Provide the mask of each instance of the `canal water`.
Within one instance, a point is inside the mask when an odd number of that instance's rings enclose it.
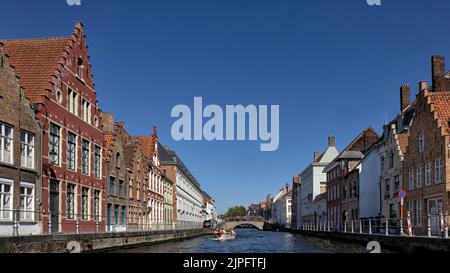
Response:
[[[213,235],[208,235],[187,240],[159,244],[134,248],[115,250],[111,252],[122,253],[366,253],[366,247],[358,244],[351,244],[321,239],[283,232],[279,232],[259,231],[255,229],[236,229],[237,234],[236,239],[225,241],[215,241]]]

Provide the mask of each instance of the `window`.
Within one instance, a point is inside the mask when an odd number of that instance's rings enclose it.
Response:
[[[442,159],[439,159],[435,161],[435,183],[437,184],[442,183]]]
[[[79,79],[84,81],[84,69],[83,62],[82,58],[78,58],[77,63],[77,73],[76,75]]]
[[[121,198],[123,195],[123,187],[124,181],[120,180],[119,181],[118,196],[119,197]]]
[[[119,224],[119,207],[120,206],[116,205],[114,207],[114,224],[117,225]]]
[[[67,189],[67,198],[66,202],[67,210],[67,218],[70,219],[74,219],[75,215],[75,199],[74,201],[75,195],[75,185],[71,184],[68,184]]]
[[[67,107],[69,112],[77,116],[78,116],[78,105],[79,95],[70,88],[68,88],[68,98],[67,103],[68,101],[68,107]]]
[[[114,196],[115,192],[115,179],[114,177],[110,177],[110,196]]]
[[[122,206],[121,213],[121,224],[124,225],[126,224],[126,207],[124,206]]]
[[[89,200],[89,189],[85,187],[83,187],[82,190],[82,219],[84,220],[88,220],[88,216]]]
[[[427,186],[431,185],[431,172],[432,164],[433,163],[429,162],[427,164],[426,162],[425,169],[425,186]]]
[[[29,133],[25,131],[21,132],[21,166],[25,168],[32,169],[34,169],[35,147],[35,140],[34,134]]]
[[[409,172],[409,178],[408,182],[409,186],[409,190],[413,190],[414,188],[414,173],[413,169],[410,169]]]
[[[55,95],[57,102],[61,104],[62,102],[62,94],[61,90],[58,89],[58,91],[57,89]]]
[[[100,192],[99,190],[95,190],[94,193],[94,220],[99,220],[100,212]]]
[[[13,194],[12,185],[13,181],[12,180],[8,180],[0,179],[0,221],[11,221],[12,219],[12,206]]]
[[[397,193],[400,189],[400,178],[399,176],[395,176],[394,179],[394,189]]]
[[[384,195],[385,199],[389,199],[390,197],[390,179],[386,179],[385,182],[385,193]]]
[[[101,149],[99,146],[95,146],[94,151],[94,176],[97,178],[101,178]]]
[[[389,155],[389,167],[390,169],[394,167],[394,153],[391,151]]]
[[[2,123],[0,123],[0,161],[6,163],[13,164],[13,128],[10,126],[6,124]]]
[[[420,188],[422,185],[423,176],[422,178],[423,172],[423,166],[420,166],[416,167],[416,188]]]
[[[94,126],[97,127],[98,127],[99,123],[98,125],[98,118],[96,115],[94,118]]]
[[[83,121],[84,121],[90,124],[91,124],[91,105],[87,100],[83,98],[82,101],[82,116],[81,114]]]
[[[60,163],[60,128],[58,125],[51,123],[50,126],[50,140],[49,155],[50,161],[52,164],[59,165]]]
[[[413,225],[415,224],[415,219],[414,206],[412,201],[409,201],[408,204],[408,210],[410,214],[410,220]]]
[[[422,226],[422,217],[421,204],[421,200],[416,200],[415,202],[414,200],[415,206],[415,214],[416,226]]]
[[[33,221],[34,219],[34,185],[32,184],[25,183],[21,183],[20,194],[20,219],[26,221]]]
[[[116,153],[115,163],[116,167],[116,168],[120,168],[121,162],[121,158],[120,153]]]
[[[82,143],[82,173],[86,175],[89,175],[89,164],[90,146],[90,142],[86,140],[83,140]]]
[[[419,134],[419,153],[423,153],[425,148],[425,144],[424,133],[422,130]]]
[[[67,159],[68,169],[74,171],[76,170],[76,135],[70,132],[68,134],[67,154]]]

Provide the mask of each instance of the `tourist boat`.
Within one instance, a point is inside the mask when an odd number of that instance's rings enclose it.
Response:
[[[214,234],[217,240],[226,240],[235,239],[236,235],[236,232],[233,230],[217,230],[219,231],[215,231]]]

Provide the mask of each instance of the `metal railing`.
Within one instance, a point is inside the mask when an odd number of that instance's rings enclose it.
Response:
[[[438,237],[448,239],[449,237],[449,215],[437,214],[422,217],[409,219],[411,218],[372,218],[346,221],[340,222],[324,220],[320,221],[304,222],[299,229],[307,231],[334,232],[354,233],[374,235],[397,236],[422,237],[429,237],[427,238]]]
[[[203,222],[179,221],[166,221],[162,219],[149,219],[146,217],[123,217],[120,215],[116,217],[112,215],[110,221],[104,216],[81,213],[74,213],[69,215],[61,212],[55,213],[50,212],[19,210],[8,210],[4,209],[0,211],[0,226],[11,226],[11,232],[6,235],[0,233],[0,236],[17,236],[36,235],[34,234],[21,234],[21,227],[34,224],[40,224],[41,228],[38,234],[93,234],[127,232],[160,231],[169,230],[182,230],[203,229]]]

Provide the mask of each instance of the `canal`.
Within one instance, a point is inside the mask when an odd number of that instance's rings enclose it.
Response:
[[[366,253],[366,247],[361,245],[345,243],[282,232],[259,231],[255,229],[236,229],[237,233],[236,239],[221,242],[214,240],[213,235],[207,235],[188,240],[171,242],[134,248],[121,249],[110,251],[116,253]]]

